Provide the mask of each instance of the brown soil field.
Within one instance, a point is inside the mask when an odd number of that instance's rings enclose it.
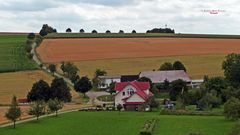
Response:
[[[91,60],[110,59],[133,58],[153,57],[172,56],[194,55],[213,54],[221,54],[236,53],[240,52],[240,39],[227,39],[193,38],[86,38],[84,39],[46,39],[37,50],[38,53],[43,62],[49,63],[67,61],[80,61]]]

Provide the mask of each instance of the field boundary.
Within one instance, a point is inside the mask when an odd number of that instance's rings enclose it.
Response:
[[[135,33],[137,34],[127,33],[122,34],[116,33],[112,33],[108,34],[104,33],[94,33],[96,34],[90,33],[56,33],[54,34],[50,34],[45,37],[45,39],[63,39],[70,38],[68,39],[75,38],[210,38],[227,39],[240,39],[240,35],[227,35],[209,34],[177,34],[159,33]]]

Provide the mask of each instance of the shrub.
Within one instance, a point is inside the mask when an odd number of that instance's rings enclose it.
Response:
[[[240,135],[240,122],[238,122],[232,129],[228,135]]]
[[[33,59],[33,54],[31,53],[27,53],[27,56],[29,59]]]
[[[224,114],[227,119],[234,120],[238,120],[240,117],[240,100],[236,98],[232,98],[228,100],[224,105]]]
[[[32,51],[32,45],[30,44],[26,44],[25,47],[26,52],[29,53]]]
[[[29,33],[27,37],[29,39],[33,40],[35,38],[35,34],[33,33]]]
[[[32,45],[33,43],[33,41],[31,40],[27,40],[26,43],[28,45]]]

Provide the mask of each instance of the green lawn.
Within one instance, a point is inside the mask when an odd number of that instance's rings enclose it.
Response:
[[[16,130],[12,129],[12,127],[8,127],[0,129],[1,135],[138,135],[139,132],[145,121],[152,118],[159,118],[159,122],[155,129],[154,135],[186,135],[190,132],[196,132],[196,131],[204,133],[206,135],[225,135],[234,124],[234,122],[231,122],[224,119],[224,117],[220,117],[208,116],[210,117],[202,116],[173,116],[157,115],[160,113],[148,113],[126,112],[121,112],[120,115],[116,112],[73,112],[71,113],[63,114],[58,117],[50,117],[42,119],[38,122],[34,121],[18,125]]]
[[[18,71],[25,70],[37,69],[38,67],[34,62],[29,60],[26,55],[25,48],[24,50],[24,45],[26,41],[26,35],[0,35],[0,72]]]

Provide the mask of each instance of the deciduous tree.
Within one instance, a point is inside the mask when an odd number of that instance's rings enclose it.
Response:
[[[31,107],[29,111],[30,116],[31,115],[35,115],[37,119],[38,120],[40,116],[45,114],[45,106],[46,108],[45,102],[41,100],[42,101],[39,100],[37,102],[36,100],[33,104],[32,103],[30,107]]]
[[[76,91],[76,92],[80,92],[84,94],[84,98],[85,97],[85,93],[92,89],[92,84],[88,77],[83,77],[81,78],[75,83],[74,88]]]
[[[17,119],[21,116],[21,110],[19,106],[18,108],[17,100],[16,96],[13,96],[12,101],[12,102],[9,109],[8,110],[8,111],[5,115],[6,118],[10,120],[14,123],[14,127],[15,129],[15,124]]]
[[[58,111],[62,109],[63,107],[63,102],[59,100],[56,98],[53,100],[54,99],[50,99],[48,102],[48,107],[50,111],[51,112],[55,112],[56,116],[58,115]]]

